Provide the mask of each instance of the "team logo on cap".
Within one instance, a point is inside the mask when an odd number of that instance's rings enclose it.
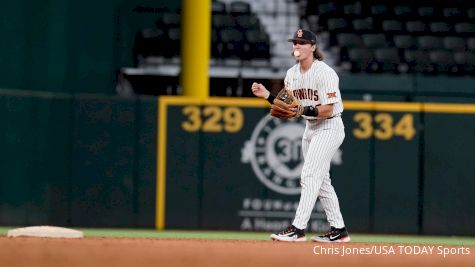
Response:
[[[303,32],[302,29],[299,29],[297,32],[297,37],[301,38],[303,36]]]

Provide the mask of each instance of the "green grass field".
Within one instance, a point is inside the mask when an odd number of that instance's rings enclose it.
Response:
[[[257,232],[220,231],[200,231],[178,230],[167,230],[163,231],[130,229],[103,229],[81,228],[73,228],[76,230],[81,230],[86,237],[115,237],[138,238],[160,238],[183,239],[197,239],[220,240],[269,240],[269,233]],[[358,234],[351,234],[352,242],[356,243],[393,244],[427,244],[440,245],[475,246],[475,237],[438,236],[420,236],[398,235],[380,235]],[[5,237],[8,231],[17,227],[0,227],[0,235]]]

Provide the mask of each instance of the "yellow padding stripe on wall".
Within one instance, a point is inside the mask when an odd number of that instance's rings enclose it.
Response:
[[[424,103],[423,106],[423,110],[424,112],[437,113],[449,113],[468,114],[475,114],[475,105],[473,104],[459,104],[437,103]]]
[[[421,112],[421,103],[414,103],[392,102],[377,102],[355,101],[343,101],[344,109],[349,110],[366,110],[383,111],[406,112]]]
[[[229,106],[252,107],[264,107],[269,106],[268,102],[264,100],[256,98],[244,98],[222,97],[212,97],[204,99],[199,99],[182,97],[178,96],[164,96],[159,98],[167,105],[210,105]]]
[[[381,111],[404,112],[416,112],[437,113],[448,113],[471,114],[475,113],[475,104],[442,103],[426,103],[416,102],[412,103],[398,102],[376,102],[354,101],[343,101],[345,109],[350,110],[366,110]]]

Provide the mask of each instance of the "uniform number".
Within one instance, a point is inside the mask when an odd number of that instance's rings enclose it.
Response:
[[[205,132],[224,132],[234,133],[240,131],[243,125],[244,118],[241,109],[234,107],[227,107],[223,108],[216,106],[207,106],[203,108],[196,106],[187,106],[183,108],[182,112],[187,118],[187,120],[182,122],[182,129],[188,132],[204,131]]]
[[[359,127],[353,130],[353,134],[356,138],[361,139],[367,139],[373,136],[377,139],[382,140],[388,140],[395,136],[400,136],[407,140],[412,140],[416,132],[414,125],[414,120],[412,114],[404,114],[399,121],[395,123],[392,115],[388,113],[378,113],[373,117],[370,113],[364,112],[359,112],[354,115],[353,120],[359,124]],[[377,125],[377,128],[373,127],[373,125]]]

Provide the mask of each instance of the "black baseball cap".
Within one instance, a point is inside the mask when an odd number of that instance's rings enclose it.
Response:
[[[307,30],[299,29],[294,33],[293,38],[288,39],[289,42],[298,41],[303,41],[309,43],[315,44],[316,42],[316,35],[312,32]]]

